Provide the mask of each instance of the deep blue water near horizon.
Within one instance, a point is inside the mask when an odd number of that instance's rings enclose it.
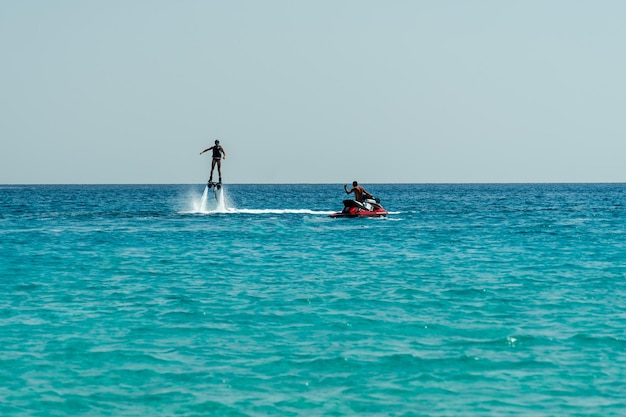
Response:
[[[486,415],[579,416],[626,416],[626,184],[364,184],[391,213],[386,219],[330,219],[327,214],[341,208],[343,185],[283,185],[226,185],[218,201],[200,185],[130,185],[0,186],[0,416],[270,416],[482,416]]]

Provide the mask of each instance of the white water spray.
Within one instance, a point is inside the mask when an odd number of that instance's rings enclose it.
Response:
[[[207,212],[207,208],[208,190],[208,186],[205,186],[200,202],[200,204],[196,211],[199,211],[203,213]]]
[[[224,187],[220,187],[220,189],[205,186],[202,194],[200,198],[192,197],[192,213],[210,214],[217,213],[224,213],[233,211],[234,209],[227,207],[227,198],[225,194]]]
[[[227,210],[225,203],[224,192],[224,188],[220,186],[220,190],[216,190],[217,203],[215,211],[220,212],[226,212]]]

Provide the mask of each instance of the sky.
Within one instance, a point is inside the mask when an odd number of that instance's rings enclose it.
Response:
[[[626,52],[626,2],[619,0],[439,1],[317,0],[313,1],[109,0],[0,0],[0,184],[190,184],[207,182],[211,154],[198,155],[218,138],[228,155],[222,165],[224,183],[394,183],[626,182]]]

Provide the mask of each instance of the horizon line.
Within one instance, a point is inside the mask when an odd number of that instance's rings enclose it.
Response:
[[[381,185],[548,185],[552,184],[569,185],[577,185],[626,184],[626,182],[620,181],[591,181],[587,182],[579,181],[558,181],[552,182],[547,181],[543,182],[363,182],[364,184]],[[87,186],[100,186],[107,185],[116,186],[135,185],[139,186],[160,185],[206,185],[206,182],[198,183],[138,183],[140,182],[118,183],[114,182],[110,183],[97,183],[1,183],[0,186],[70,186],[74,185]],[[344,182],[322,182],[318,183],[308,182],[252,182],[248,183],[242,182],[234,183],[223,183],[223,185],[337,185],[348,184]]]

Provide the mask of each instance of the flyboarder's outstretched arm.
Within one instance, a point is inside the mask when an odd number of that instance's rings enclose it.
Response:
[[[212,149],[214,146],[212,146],[200,152],[200,156],[201,155],[206,152]]]

